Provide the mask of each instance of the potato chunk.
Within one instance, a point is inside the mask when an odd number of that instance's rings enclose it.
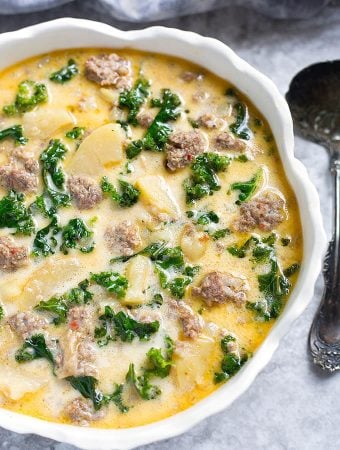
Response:
[[[184,253],[184,255],[192,261],[196,261],[202,257],[206,251],[208,244],[209,238],[207,234],[203,232],[196,231],[195,227],[189,224],[184,226],[183,232],[181,236],[181,247]]]
[[[169,187],[162,176],[154,175],[148,175],[138,179],[136,185],[141,190],[141,199],[148,208],[152,214],[159,217],[164,214],[173,219],[177,219],[179,217],[180,213],[179,207]]]
[[[120,125],[114,124],[106,124],[93,131],[80,145],[77,151],[67,164],[67,168],[70,173],[93,176],[101,175],[104,169],[109,169],[121,162],[123,159],[123,143],[125,138]]]
[[[121,303],[127,305],[138,305],[146,303],[146,290],[148,286],[149,279],[152,267],[150,260],[146,256],[139,255],[129,261],[126,273],[129,282],[129,286],[126,292],[125,298],[121,300]]]
[[[45,383],[46,385],[47,380],[41,377],[32,376],[32,374],[23,373],[21,368],[16,369],[6,366],[2,366],[4,367],[0,367],[0,388],[1,394],[8,398],[12,400],[18,400],[26,394],[29,393],[34,392],[41,388]]]
[[[72,127],[76,124],[76,120],[72,114],[60,108],[55,109],[45,108],[40,108],[38,109],[24,114],[23,119],[23,124],[24,134],[29,138],[35,138],[48,139],[59,130],[62,128]]]

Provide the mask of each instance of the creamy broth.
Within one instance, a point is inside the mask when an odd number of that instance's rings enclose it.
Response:
[[[1,403],[4,408],[52,421],[99,427],[122,428],[146,424],[172,415],[189,407],[208,395],[237,372],[264,340],[282,309],[295,283],[302,257],[303,244],[299,213],[295,196],[287,181],[273,136],[265,118],[235,87],[204,69],[177,58],[128,50],[113,50],[119,57],[101,58],[114,52],[107,49],[73,49],[35,57],[2,71],[0,78],[1,106],[11,105],[0,117],[0,199],[0,266],[0,297],[3,314],[1,321],[0,390]],[[31,229],[6,224],[4,198],[12,195],[10,202],[22,205],[32,223]],[[39,94],[36,83],[28,85],[28,102],[18,100],[13,106],[20,82],[32,80],[45,86]],[[15,132],[28,139],[27,143],[13,134],[3,138],[1,131],[20,124]],[[48,188],[64,196],[64,206],[53,204],[53,193]],[[94,383],[97,399],[86,399],[86,392],[94,393]],[[82,234],[82,240],[70,235],[70,231]],[[71,58],[68,69],[59,73]],[[119,186],[119,179],[130,184]]]

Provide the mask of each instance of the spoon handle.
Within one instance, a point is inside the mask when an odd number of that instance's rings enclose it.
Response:
[[[325,257],[323,271],[325,286],[321,303],[319,308],[316,314],[311,328],[309,341],[311,353],[315,363],[324,369],[332,372],[340,369],[340,259],[340,161],[336,151],[331,162],[331,170],[334,180],[334,226],[333,237],[329,244],[328,250]]]

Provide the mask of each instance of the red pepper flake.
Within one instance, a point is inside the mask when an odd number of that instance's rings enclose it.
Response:
[[[70,322],[69,325],[70,328],[75,331],[79,329],[79,324],[77,320],[74,320]]]

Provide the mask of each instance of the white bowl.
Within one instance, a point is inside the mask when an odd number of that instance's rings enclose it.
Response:
[[[268,120],[276,141],[288,179],[297,197],[300,210],[304,241],[304,253],[302,265],[297,283],[284,310],[268,336],[254,355],[238,374],[212,394],[188,409],[171,417],[148,425],[126,429],[106,429],[84,428],[69,425],[52,423],[6,410],[0,408],[0,426],[19,433],[34,433],[86,449],[126,449],[174,436],[184,432],[205,418],[226,408],[250,386],[256,376],[269,361],[278,346],[280,340],[288,330],[292,323],[303,311],[312,297],[315,283],[321,267],[321,261],[325,248],[326,240],[321,217],[318,195],[308,176],[305,168],[294,156],[294,141],[292,119],[286,102],[276,87],[271,81],[240,58],[228,47],[219,41],[193,33],[161,27],[152,27],[144,30],[124,32],[104,24],[91,21],[66,18],[37,25],[17,31],[0,35],[0,69],[31,56],[63,48],[90,47],[132,48],[182,57],[200,65],[234,84],[240,91],[244,92]]]

